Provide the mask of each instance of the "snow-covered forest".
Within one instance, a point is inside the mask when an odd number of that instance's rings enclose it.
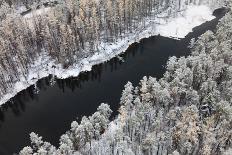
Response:
[[[154,154],[161,155],[185,155],[189,154],[198,155],[212,155],[217,154],[232,155],[232,102],[231,98],[232,94],[232,45],[231,41],[232,33],[232,11],[230,11],[221,20],[215,32],[208,31],[199,38],[196,42],[192,42],[191,52],[191,56],[181,58],[171,57],[167,63],[166,72],[162,78],[158,80],[152,77],[144,77],[138,86],[134,86],[129,82],[126,84],[121,97],[119,113],[118,117],[110,123],[109,119],[111,112],[110,107],[106,104],[101,104],[96,112],[91,117],[83,117],[81,122],[74,121],[71,125],[71,129],[60,138],[60,146],[57,148],[48,143],[43,141],[41,137],[34,133],[30,133],[32,147],[25,147],[20,153],[20,155],[40,154],[40,155],[51,154],[67,155],[76,154],[103,154],[122,155],[145,154],[150,155]]]
[[[133,36],[135,40],[146,36],[139,36],[143,31],[145,33],[151,22],[160,24],[157,20],[164,22],[175,17],[189,5],[197,5],[204,4],[210,7],[215,8],[224,4],[224,0],[147,0],[145,1],[137,0],[67,0],[63,1],[59,0],[55,1],[35,0],[2,0],[0,4],[1,11],[0,12],[0,82],[0,104],[6,102],[18,92],[35,83],[37,80],[50,74],[59,75],[63,77],[78,75],[77,71],[71,74],[68,69],[74,66],[81,71],[86,70],[84,63],[95,64],[100,62],[93,59],[91,63],[88,58],[96,54],[104,53],[104,60],[108,59],[119,52],[122,52],[125,47],[120,46],[128,42],[134,41],[129,37]],[[66,75],[65,71],[70,73]],[[152,26],[153,30],[156,27]],[[111,51],[111,54],[106,52]],[[83,62],[80,60],[86,60]]]

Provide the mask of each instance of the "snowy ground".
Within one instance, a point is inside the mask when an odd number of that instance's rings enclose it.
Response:
[[[191,32],[193,28],[209,20],[211,20],[215,17],[213,15],[212,17],[212,12],[208,7],[204,6],[188,6],[188,9],[184,12],[182,18],[181,16],[173,20],[166,24],[162,25],[160,25],[156,28],[159,33],[163,36],[179,38],[184,38],[187,34]]]
[[[100,52],[93,55],[80,61],[79,63],[69,67],[68,69],[62,69],[61,65],[56,64],[49,56],[45,53],[39,57],[31,67],[27,80],[23,76],[20,81],[16,83],[14,89],[9,93],[5,95],[0,98],[0,105],[3,104],[13,97],[19,92],[36,83],[38,80],[51,74],[55,75],[57,78],[64,79],[70,77],[74,77],[78,76],[80,72],[89,71],[91,70],[92,66],[103,62],[109,60],[114,57],[121,53],[126,51],[126,50],[132,43],[141,41],[139,39],[146,38],[159,34],[163,36],[175,38],[183,38],[195,27],[207,21],[209,21],[215,18],[212,14],[213,10],[212,10],[206,6],[189,6],[185,11],[179,12],[177,17],[173,19],[167,19],[161,17],[165,17],[165,12],[154,19],[148,19],[144,28],[130,35],[122,40],[118,40],[116,44],[100,44]]]

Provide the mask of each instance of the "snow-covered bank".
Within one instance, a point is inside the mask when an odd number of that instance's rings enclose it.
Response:
[[[187,34],[191,32],[193,27],[195,27],[203,23],[208,20],[212,20],[214,18],[212,15],[212,11],[208,7],[201,5],[203,6],[188,6],[188,8],[184,13],[183,11],[183,15],[171,21],[166,24],[160,25],[157,26],[157,31],[163,36],[179,38],[184,38]]]
[[[148,19],[143,29],[138,30],[136,34],[132,34],[122,40],[118,40],[115,44],[108,44],[102,43],[99,48],[99,52],[89,57],[82,60],[78,63],[67,69],[62,69],[61,65],[57,65],[53,60],[45,54],[40,56],[31,67],[29,74],[26,80],[23,76],[20,81],[21,82],[16,83],[13,90],[8,94],[1,98],[0,104],[4,103],[14,96],[20,91],[27,88],[29,86],[35,84],[38,80],[51,74],[55,75],[59,78],[67,78],[73,76],[78,76],[80,72],[92,70],[91,69],[92,66],[103,62],[108,60],[125,51],[132,43],[137,42],[141,39],[160,34],[163,36],[181,38],[188,34],[192,29],[193,27],[197,26],[206,21],[211,20],[214,18],[211,14],[212,14],[212,10],[205,6],[189,6],[187,10],[179,13],[177,18],[173,19],[166,19],[165,16],[166,14],[164,13],[158,17],[152,20]]]

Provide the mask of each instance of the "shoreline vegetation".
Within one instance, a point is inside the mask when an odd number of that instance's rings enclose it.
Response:
[[[152,77],[144,77],[136,87],[129,82],[126,84],[121,96],[119,114],[117,118],[110,122],[109,118],[111,113],[110,107],[106,104],[101,104],[95,113],[89,117],[83,117],[81,122],[74,121],[71,125],[71,129],[61,136],[59,148],[57,148],[45,141],[35,133],[30,134],[32,147],[28,146],[21,150],[20,155],[42,154],[67,155],[95,154],[124,155],[144,154],[149,155],[155,154],[160,155],[166,154],[171,155],[184,155],[188,154],[199,155],[212,155],[217,154],[224,155],[228,155],[232,154],[232,102],[231,98],[232,94],[232,45],[231,41],[232,33],[232,16],[231,5],[229,5],[230,10],[220,21],[215,32],[208,31],[202,35],[192,44],[190,56],[177,58],[175,56],[170,58],[166,67],[167,70],[162,78],[158,80]]]
[[[209,1],[205,0],[200,2],[196,0],[194,1],[185,3],[181,1],[172,0],[164,1],[148,0],[150,1],[128,0],[106,1],[101,0],[97,1],[80,0],[80,1],[69,0],[64,2],[63,1],[52,7],[42,7],[37,10],[35,6],[31,12],[22,16],[18,11],[23,7],[19,4],[15,5],[13,0],[11,6],[3,2],[0,7],[2,8],[0,15],[1,22],[0,27],[0,68],[1,72],[0,77],[0,104],[3,104],[22,90],[36,83],[38,80],[51,74],[59,78],[64,78],[76,76],[81,72],[91,70],[91,66],[104,62],[126,50],[129,45],[140,40],[140,39],[159,34],[170,37],[184,37],[194,27],[204,22],[213,18],[211,14],[212,11],[204,6],[202,6],[203,13],[191,4],[200,5],[208,5],[214,9],[222,5],[224,1]],[[192,21],[188,21],[183,25],[177,25],[178,21],[184,21],[190,17]],[[191,13],[192,11],[200,13],[197,19]],[[177,29],[185,28],[183,33]],[[169,28],[175,25],[174,29]]]

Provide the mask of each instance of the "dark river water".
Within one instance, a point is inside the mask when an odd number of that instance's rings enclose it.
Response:
[[[49,86],[50,78],[41,79],[37,85],[41,91],[37,94],[34,94],[34,86],[32,86],[26,90],[21,92],[7,103],[0,108],[0,155],[6,155],[16,153],[25,146],[30,145],[29,133],[33,131],[39,134],[45,140],[55,145],[58,145],[60,136],[68,130],[72,121],[85,115],[89,116],[94,113],[99,105],[103,102],[109,104],[114,112],[113,117],[117,114],[121,93],[127,81],[131,81],[136,86],[141,78],[146,75],[161,78],[165,70],[165,66],[167,61],[170,56],[185,56],[190,54],[188,47],[191,38],[196,38],[207,30],[214,30],[219,19],[224,12],[219,10],[215,14],[218,18],[209,22],[205,23],[200,26],[195,28],[193,32],[181,40],[176,40],[159,36],[152,37],[147,39],[143,39],[140,43],[136,43],[130,46],[125,53],[121,55],[124,59],[124,63],[116,58],[102,64],[93,67],[92,71],[80,74],[80,77],[61,80],[56,79],[56,84],[52,86]]]

